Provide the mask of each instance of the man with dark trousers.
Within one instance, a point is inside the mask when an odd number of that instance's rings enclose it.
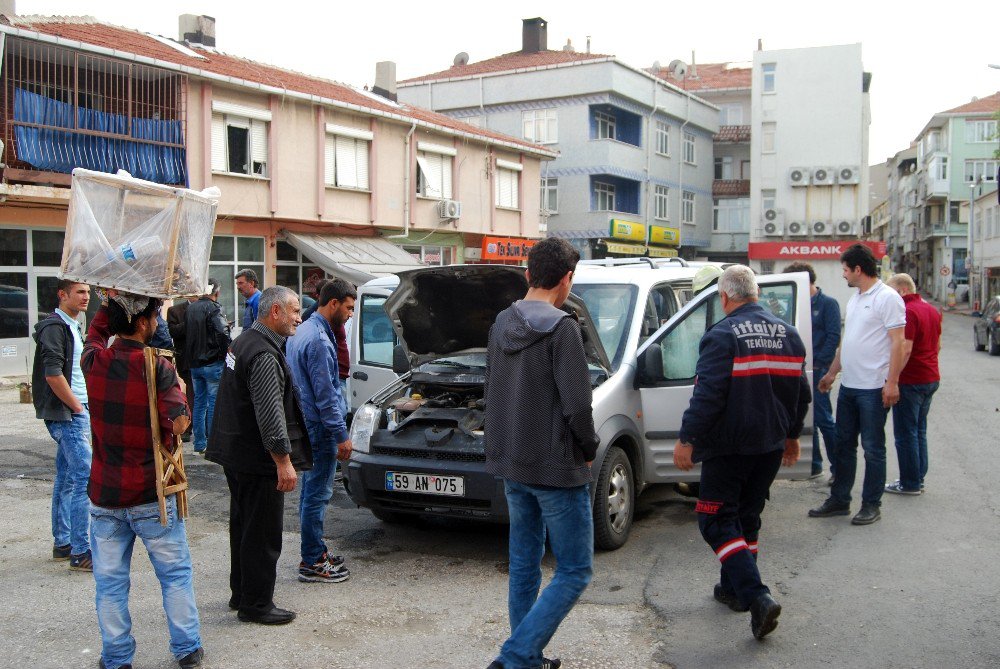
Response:
[[[297,392],[284,352],[286,339],[294,334],[301,321],[299,298],[289,288],[275,286],[262,291],[258,319],[237,338],[226,355],[207,458],[223,466],[231,494],[230,514],[231,588],[230,608],[238,611],[239,620],[268,625],[289,624],[295,617],[295,613],[277,607],[273,600],[277,564],[282,544],[284,494],[295,489],[297,478],[296,470],[310,469],[312,465],[311,449]]]
[[[796,262],[785,268],[785,273],[805,272],[809,275],[811,309],[813,356],[813,414],[814,420],[811,479],[821,476],[823,459],[820,444],[820,434],[825,443],[830,466],[831,480],[835,473],[833,458],[836,446],[836,432],[831,402],[828,393],[818,393],[818,381],[827,373],[839,346],[841,328],[840,307],[836,300],[824,294],[816,284],[816,275],[812,266],[803,262]]]
[[[717,286],[725,318],[708,330],[701,340],[696,382],[690,404],[683,416],[680,437],[674,449],[674,464],[685,472],[701,461],[700,497],[696,507],[701,534],[721,562],[721,581],[714,588],[714,598],[736,612],[750,611],[752,635],[759,640],[775,629],[781,608],[762,581],[757,565],[760,516],[780,465],[792,466],[799,457],[799,437],[811,398],[805,371],[806,348],[795,329],[757,304],[759,291],[752,269],[736,264],[726,269]]]

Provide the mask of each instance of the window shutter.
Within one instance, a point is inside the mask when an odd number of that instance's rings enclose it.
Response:
[[[369,169],[369,162],[370,142],[362,140],[355,140],[355,148],[357,179],[357,187],[366,190],[370,190]]]
[[[441,186],[440,163],[440,156],[430,154],[418,153],[417,160],[419,171],[423,174],[424,188],[421,194],[428,197],[441,197],[442,186]]]
[[[339,136],[335,137],[336,151],[336,185],[341,187],[354,188],[358,188],[358,178],[355,151],[355,140],[347,137]]]
[[[268,161],[267,132],[267,123],[261,120],[253,119],[251,122],[251,159],[252,163],[259,163],[266,167],[261,174],[266,175],[267,173],[266,166]],[[251,171],[256,174],[256,169]]]
[[[325,175],[324,183],[328,185],[336,185],[336,171],[335,148],[335,137],[331,135],[325,135],[324,157]]]
[[[446,155],[439,155],[439,167],[441,178],[442,190],[441,197],[448,199],[452,199],[452,158]]]
[[[223,114],[213,113],[211,124],[211,169],[214,171],[225,172],[227,167],[226,160],[226,132]]]

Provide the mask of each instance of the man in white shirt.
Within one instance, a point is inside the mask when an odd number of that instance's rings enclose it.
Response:
[[[879,520],[886,475],[885,423],[888,410],[899,401],[898,381],[904,359],[905,305],[898,293],[878,279],[878,265],[870,249],[862,244],[854,244],[841,255],[843,275],[850,287],[859,289],[848,301],[843,338],[837,353],[827,373],[818,383],[819,392],[829,392],[838,373],[843,372],[836,410],[837,447],[835,454],[835,476],[830,495],[820,507],[809,511],[810,518],[849,515],[852,489],[856,477],[858,437],[864,449],[865,465],[861,510],[851,519],[854,525],[867,525]]]

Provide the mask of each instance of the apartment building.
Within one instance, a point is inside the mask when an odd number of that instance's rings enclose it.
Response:
[[[223,195],[211,250],[210,273],[222,281],[221,305],[232,321],[243,307],[232,278],[239,269],[253,268],[266,286],[280,284],[306,294],[320,277],[335,275],[357,282],[406,267],[467,261],[518,262],[541,232],[538,182],[542,163],[558,155],[551,149],[392,100],[394,73],[383,66],[382,95],[226,54],[214,47],[214,20],[207,17],[181,16],[179,40],[101,23],[91,18],[8,16],[0,23],[4,114],[0,129],[4,152],[0,200],[0,374],[24,374],[32,351],[29,335],[35,322],[54,308],[56,276],[62,252],[71,170],[79,166],[111,173],[123,168],[141,179],[194,188],[219,187]]]
[[[964,277],[968,250],[970,202],[981,196],[996,191],[998,164],[994,153],[998,146],[996,114],[1000,108],[1000,92],[933,115],[915,139],[918,151],[916,164],[917,190],[917,205],[921,210],[920,224],[916,231],[913,267],[917,281],[937,299],[944,300],[951,277]],[[976,296],[979,292],[973,284],[971,294]]]
[[[568,239],[587,257],[669,256],[704,257],[711,248],[713,162],[713,137],[718,130],[718,108],[672,82],[619,61],[614,56],[575,50],[569,42],[560,50],[548,49],[548,23],[541,17],[523,20],[520,50],[472,63],[463,51],[447,69],[398,82],[398,96],[403,101],[428,108],[485,129],[517,136],[560,152],[556,160],[542,164],[539,199],[548,234]]]
[[[970,301],[974,304],[978,302],[982,309],[991,298],[1000,295],[1000,200],[995,190],[991,192],[980,183],[974,203],[972,244],[974,265],[972,269],[971,296]]]
[[[917,248],[917,235],[921,226],[922,210],[918,202],[917,147],[912,146],[905,150],[898,152],[886,160],[884,166],[885,197],[871,213],[872,227],[872,238],[885,242],[893,271],[908,273],[915,277],[918,263]],[[957,281],[965,278],[963,267],[955,267],[951,277]],[[872,184],[880,180],[872,175]]]

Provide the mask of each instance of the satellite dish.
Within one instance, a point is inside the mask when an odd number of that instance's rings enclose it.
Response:
[[[454,57],[453,64],[456,66],[463,66],[468,64],[470,58],[468,52],[460,52]]]
[[[688,72],[688,65],[684,62],[678,59],[674,59],[669,65],[669,69],[673,77],[679,80],[685,78]]]

